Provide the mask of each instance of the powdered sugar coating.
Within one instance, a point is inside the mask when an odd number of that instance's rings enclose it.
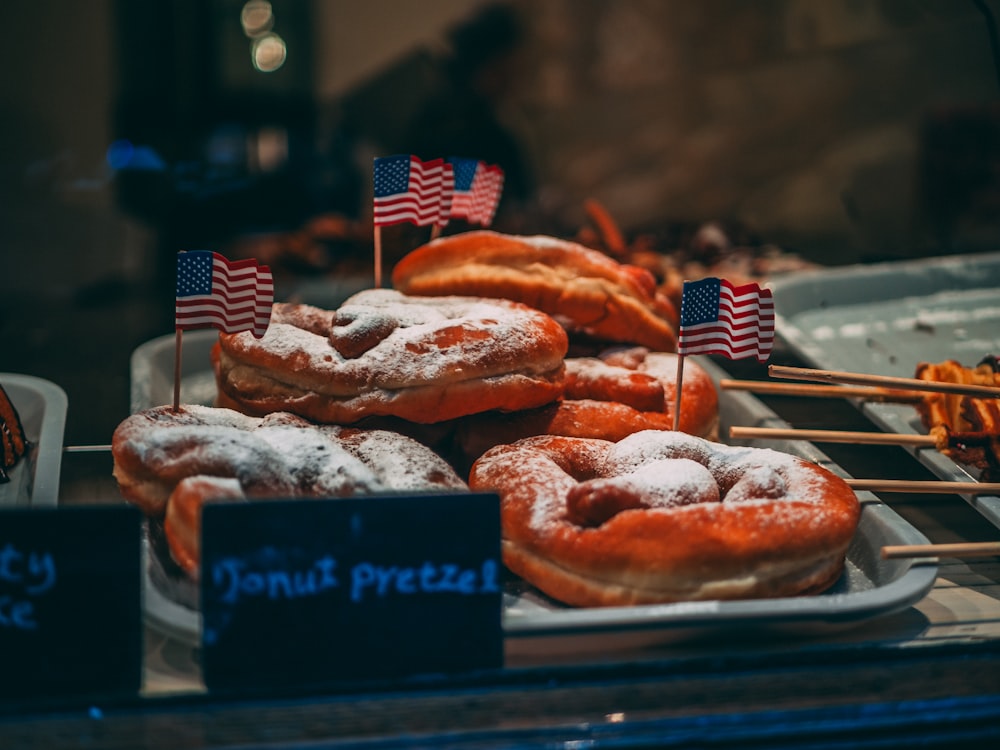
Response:
[[[732,501],[729,495],[740,483],[746,483],[739,496],[741,500],[746,500],[751,485],[762,489],[767,488],[767,494],[757,496],[771,500],[781,496],[775,492],[794,490],[796,499],[818,500],[815,490],[818,481],[815,471],[799,458],[772,449],[728,445],[704,440],[681,432],[645,431],[631,435],[615,444],[609,451],[599,470],[604,477],[626,474],[657,460],[668,458],[688,458],[703,465],[718,486],[721,500]],[[672,481],[667,473],[662,477],[663,481]]]
[[[643,464],[628,473],[590,480],[580,486],[599,482],[613,485],[616,490],[623,491],[641,498],[645,507],[654,508],[669,508],[696,502],[720,502],[721,498],[717,484],[709,471],[703,464],[688,458],[663,458]],[[664,481],[664,477],[669,477],[669,481]]]
[[[664,385],[658,377],[631,369],[611,365],[597,357],[575,357],[566,359],[567,379],[566,395],[571,399],[589,399],[613,401],[624,403],[639,411],[653,411],[664,412],[667,406]]]
[[[575,477],[580,486],[573,491],[577,495],[593,491],[598,486],[602,492],[634,499],[636,504],[627,507],[671,508],[698,503],[769,503],[785,500],[801,501],[819,507],[822,503],[821,480],[808,464],[793,456],[769,449],[733,446],[707,441],[681,432],[646,430],[609,445],[607,450],[590,468],[594,478]],[[565,518],[565,499],[561,511],[555,513],[556,504],[546,504],[550,512],[534,514],[536,532],[551,533]]]
[[[404,489],[467,489],[466,485],[443,459],[425,446],[405,436],[385,430],[364,431],[334,426],[317,426],[291,414],[277,413],[261,418],[250,417],[231,410],[187,404],[174,413],[170,407],[158,407],[131,416],[119,425],[112,440],[116,475],[127,497],[127,488],[137,482],[158,482],[165,486],[166,494],[184,477],[204,475],[237,479],[247,496],[295,497],[304,496],[327,496],[336,497]]]
[[[504,560],[510,569],[558,600],[581,606],[616,605],[721,598],[725,599],[796,595],[821,591],[836,581],[859,520],[861,506],[849,484],[825,469],[779,451],[714,443],[679,432],[648,429],[616,442],[553,436],[532,437],[488,450],[471,468],[470,488],[500,492]]]
[[[397,491],[440,489],[467,490],[466,485],[443,459],[422,445],[397,433],[386,430],[365,429],[355,431],[345,436],[342,432],[339,441],[378,477],[383,489]],[[337,430],[333,426],[323,430]]]
[[[768,523],[780,522],[783,513],[789,523],[799,523],[806,517],[822,524],[826,499],[822,488],[829,479],[809,464],[796,457],[770,449],[724,445],[675,431],[647,430],[629,436],[616,443],[596,440],[575,440],[574,450],[587,449],[568,460],[543,447],[536,456],[516,454],[524,483],[536,485],[538,499],[531,512],[531,528],[541,536],[557,534],[573,513],[568,508],[580,497],[595,492],[616,496],[622,510],[669,508],[705,503],[725,505],[753,503],[775,505],[777,513]],[[472,474],[495,475],[502,465],[511,461],[509,446],[500,446],[479,459]],[[526,439],[514,445],[529,449],[546,444],[548,438]],[[721,506],[716,512],[726,512]]]
[[[253,341],[251,334],[235,334],[231,340],[234,347],[263,351],[290,365],[293,380],[296,373],[309,374],[310,378],[327,384],[330,392],[347,394],[375,386],[388,389],[447,383],[478,377],[516,372],[544,373],[560,366],[566,346],[542,347],[537,340],[540,321],[546,316],[522,305],[501,300],[460,297],[424,298],[408,297],[390,289],[370,289],[350,297],[336,312],[348,321],[359,336],[384,329],[387,335],[358,357],[345,357],[331,345],[327,332],[321,335],[298,325],[302,313],[314,319],[324,312],[310,306],[275,304],[270,327],[262,340]],[[396,322],[394,327],[385,326],[388,319]],[[546,332],[555,332],[555,327],[545,326]],[[333,314],[328,313],[332,328]]]

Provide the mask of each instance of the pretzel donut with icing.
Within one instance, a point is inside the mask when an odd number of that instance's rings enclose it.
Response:
[[[444,491],[467,490],[467,485],[441,457],[419,442],[391,431],[358,429],[329,425],[315,425],[289,413],[273,413],[262,418],[250,417],[229,409],[185,404],[175,412],[170,406],[155,407],[132,415],[118,425],[112,439],[113,472],[123,498],[139,507],[150,519],[163,519],[165,535],[175,561],[191,575],[197,572],[201,505],[210,498],[237,501],[259,497],[347,497],[387,491]]]
[[[676,404],[678,355],[672,353],[652,352],[643,346],[603,351],[595,357],[571,357],[566,359],[566,382],[563,400],[537,409],[508,414],[490,413],[468,417],[459,421],[456,438],[470,464],[490,447],[537,435],[553,435],[617,441],[633,433],[648,429],[673,430]],[[717,390],[711,376],[692,358],[685,363],[682,403],[677,426],[680,431],[711,440],[717,439],[719,414]]]
[[[469,481],[472,490],[500,492],[503,560],[509,569],[554,599],[576,606],[632,605],[693,600],[777,597],[817,593],[833,585],[843,570],[846,551],[857,528],[861,509],[854,492],[844,481],[824,468],[770,449],[726,446],[676,432],[642,431],[617,442],[541,435],[491,449],[473,464]]]
[[[250,333],[221,334],[213,354],[219,397],[217,404],[258,416],[275,411],[291,412],[320,423],[351,424],[370,416],[392,416],[418,423],[435,423],[490,409],[515,410],[537,407],[555,400],[562,394],[567,337],[563,329],[549,315],[510,300],[457,297],[410,297],[389,289],[370,289],[353,295],[335,312],[298,304],[274,304],[268,332],[259,340]]]
[[[464,232],[436,239],[405,255],[392,270],[393,287],[410,295],[469,295],[502,298],[519,301],[552,315],[568,329],[600,341],[638,344],[660,351],[675,351],[676,344],[677,311],[673,304],[656,290],[656,280],[650,272],[639,267],[620,263],[600,252],[577,243],[552,237],[507,235],[488,230]]]

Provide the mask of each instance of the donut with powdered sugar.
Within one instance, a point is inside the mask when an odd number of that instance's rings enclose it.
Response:
[[[436,423],[491,409],[514,410],[538,407],[561,397],[568,340],[565,331],[549,316],[528,306],[506,300],[462,297],[410,297],[389,289],[368,289],[351,297],[335,312],[302,304],[274,304],[270,325],[264,337],[258,340],[251,333],[221,334],[212,356],[219,394],[217,404],[258,416],[275,411],[291,412],[320,423],[351,424],[367,417],[396,417],[416,423]]]
[[[634,605],[696,600],[777,597],[819,593],[834,584],[843,571],[846,552],[859,523],[860,505],[848,483],[822,467],[771,449],[726,446],[677,432],[652,430],[635,433],[618,442],[541,435],[490,449],[473,464],[468,483],[474,491],[496,490],[501,495],[502,551],[506,567],[552,598],[573,606]]]
[[[653,352],[644,347],[626,347],[606,350],[593,357],[570,357],[566,359],[566,383],[563,400],[536,409],[504,414],[495,412],[467,417],[458,421],[456,438],[469,464],[491,447],[536,435],[594,438],[617,441],[633,433],[649,429],[670,430],[674,428],[677,390],[678,354]],[[682,397],[677,427],[680,431],[708,439],[717,439],[719,414],[717,390],[711,376],[692,358],[688,358],[681,383]]]
[[[656,290],[656,280],[650,272],[639,267],[620,263],[598,251],[577,243],[548,236],[514,236],[487,230],[477,230],[438,238],[410,252],[397,263],[392,272],[392,287],[410,295],[470,295],[503,298],[521,302],[552,315],[569,330],[601,341],[641,345],[657,351],[675,351],[678,316],[674,304]]]
[[[123,498],[139,507],[149,518],[164,519],[164,530],[173,556],[180,566],[193,575],[197,571],[200,509],[204,501],[219,499],[238,501],[249,498],[344,497],[396,491],[465,491],[468,486],[441,457],[417,441],[388,430],[364,430],[333,425],[316,425],[289,413],[273,413],[259,419],[228,409],[184,404],[175,411],[169,406],[155,407],[129,416],[116,428],[112,439],[113,473]]]

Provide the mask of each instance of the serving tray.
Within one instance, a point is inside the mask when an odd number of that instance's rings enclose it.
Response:
[[[976,366],[985,356],[1000,353],[1000,253],[985,253],[819,270],[776,279],[769,284],[775,297],[776,334],[782,344],[813,368],[913,378],[919,362],[938,362],[953,358],[965,366]],[[854,399],[853,403],[878,427],[888,433],[927,434],[915,409],[910,405],[866,402]],[[931,447],[903,446],[940,480],[969,482],[979,479],[978,470],[960,464]],[[964,499],[992,523],[1000,527],[1000,497],[988,495],[963,495]]]
[[[0,507],[13,506],[54,506],[58,503],[65,423],[68,401],[65,392],[55,383],[34,376],[11,373],[0,373],[0,383],[7,393],[21,420],[30,448],[26,455],[14,466],[7,470],[10,481],[0,485]]]
[[[846,571],[836,585],[822,594],[808,597],[736,601],[711,601],[644,606],[599,608],[570,608],[553,601],[518,579],[505,587],[503,624],[509,652],[541,644],[547,649],[555,647],[574,649],[625,647],[648,642],[667,642],[706,634],[715,629],[781,631],[805,635],[840,630],[905,609],[923,598],[934,584],[938,568],[932,560],[881,560],[882,545],[926,544],[928,539],[868,492],[858,492],[863,507],[858,531],[848,552]],[[172,402],[175,338],[169,335],[143,344],[132,353],[132,407],[135,411]],[[211,404],[216,392],[209,362],[209,352],[218,335],[210,330],[185,333],[182,348],[180,393],[182,403]],[[199,613],[173,603],[147,579],[146,616],[151,626],[169,636],[197,646],[199,638]],[[750,393],[724,391],[720,393],[720,435],[727,435],[731,425],[782,427],[788,425]],[[767,441],[758,445],[797,455],[846,477],[845,472],[811,444],[795,441]],[[710,360],[694,357],[716,381],[728,376]]]

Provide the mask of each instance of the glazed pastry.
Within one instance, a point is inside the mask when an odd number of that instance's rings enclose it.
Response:
[[[409,295],[469,295],[502,298],[521,302],[552,315],[572,333],[582,333],[597,340],[641,345],[657,351],[675,351],[678,316],[674,305],[655,290],[655,278],[647,271],[636,266],[619,263],[600,252],[577,243],[546,236],[514,236],[484,230],[466,232],[437,239],[405,255],[392,270],[393,287]]]

